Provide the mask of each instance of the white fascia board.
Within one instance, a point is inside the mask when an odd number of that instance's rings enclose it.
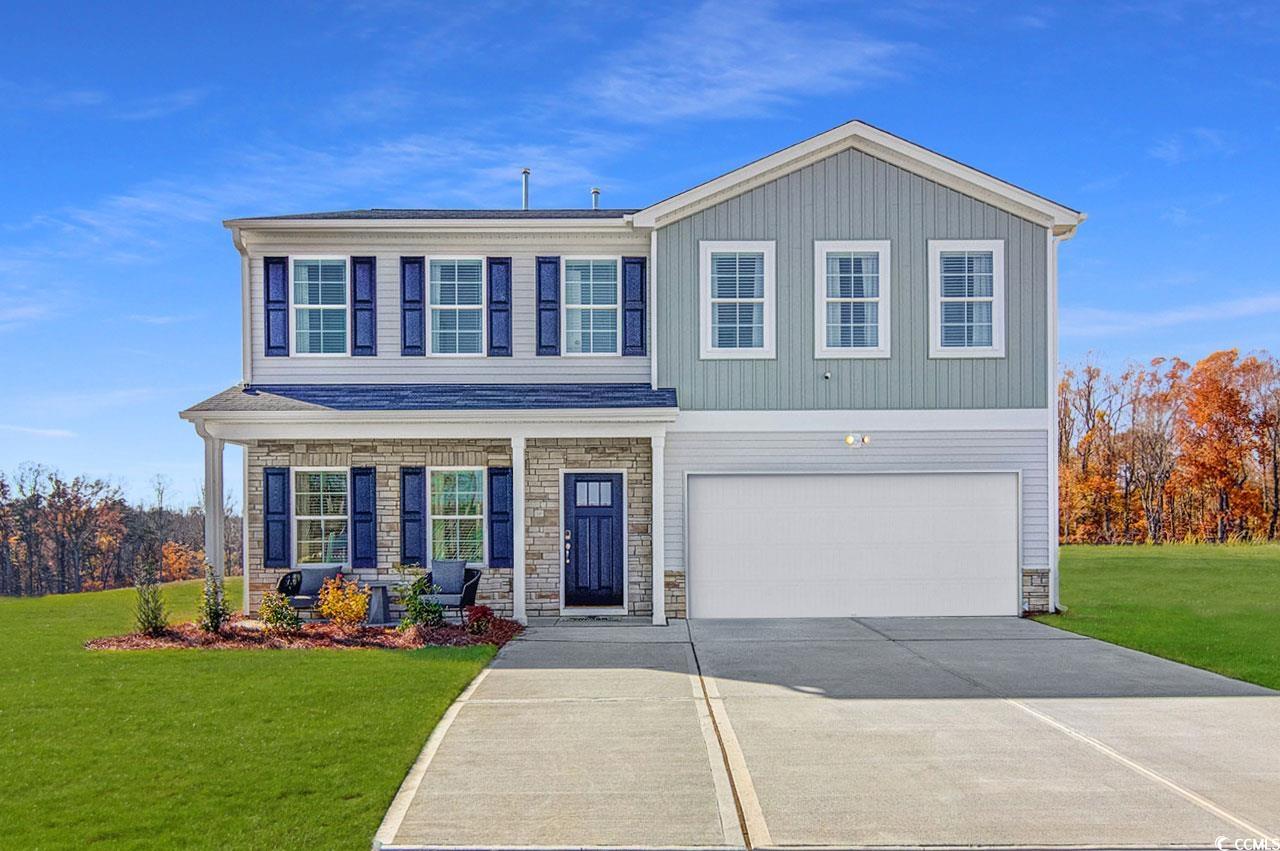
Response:
[[[675,408],[629,408],[513,411],[388,411],[384,412],[316,411],[268,411],[264,412],[184,411],[179,417],[192,423],[200,434],[232,441],[299,438],[320,439],[425,438],[592,437],[647,437],[663,433],[676,416]]]
[[[1045,408],[1028,409],[857,410],[707,411],[683,411],[668,429],[669,433],[694,432],[786,432],[827,431],[850,432],[899,431],[1046,430],[1047,415]]]
[[[325,440],[456,439],[568,438],[654,438],[665,434],[668,423],[625,422],[611,423],[497,423],[485,424],[437,422],[326,422],[315,419],[290,423],[280,422],[224,421],[206,422],[203,427],[209,436],[233,443],[261,440]]]
[[[847,148],[856,148],[892,164],[1059,232],[1072,232],[1087,217],[1083,214],[862,122],[852,121],[789,147],[639,211],[631,217],[637,227],[657,227],[662,226]]]
[[[635,231],[629,219],[380,219],[248,219],[223,220],[224,227],[249,231],[366,230],[401,232],[407,231],[494,230],[615,231],[626,233]]]

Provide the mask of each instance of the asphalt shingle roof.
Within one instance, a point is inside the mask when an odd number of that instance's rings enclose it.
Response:
[[[658,408],[677,407],[675,390],[667,388],[652,389],[648,384],[589,384],[336,384],[235,386],[193,406],[191,412],[336,411],[493,410]]]

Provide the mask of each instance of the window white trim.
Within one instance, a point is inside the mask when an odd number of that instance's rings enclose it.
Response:
[[[815,359],[872,358],[888,358],[890,354],[891,250],[889,240],[836,240],[814,242],[814,329]],[[878,320],[877,325],[878,345],[874,347],[832,347],[827,345],[826,326],[827,291],[826,254],[844,252],[873,253],[878,254],[878,298],[858,300],[869,302],[874,301],[878,306]]]
[[[700,359],[776,359],[776,266],[774,241],[716,241],[702,240],[699,244],[700,355]],[[713,346],[711,296],[711,257],[714,252],[762,252],[764,257],[763,320],[763,346],[759,348],[720,348]]]
[[[290,479],[289,484],[290,562],[294,570],[303,567],[334,567],[349,568],[351,547],[351,501],[352,495],[350,467],[297,466],[289,468]],[[300,539],[298,532],[298,523],[302,520],[336,518],[340,515],[298,515],[296,510],[297,504],[297,478],[299,473],[340,473],[345,474],[347,510],[344,516],[347,523],[347,560],[340,562],[310,563],[303,564],[298,561],[298,550]]]
[[[343,255],[307,255],[295,257],[291,255],[288,259],[288,295],[289,313],[288,332],[290,357],[315,358],[331,358],[350,357],[351,345],[351,309],[350,300],[351,278],[351,257]],[[310,352],[301,352],[297,350],[297,336],[298,332],[297,313],[298,309],[337,309],[338,305],[297,305],[294,296],[294,271],[295,263],[309,261],[345,261],[345,278],[343,288],[343,298],[345,351],[340,353]]]
[[[929,320],[929,357],[936,359],[965,358],[1005,358],[1005,317],[1006,311],[1005,240],[990,240],[928,240]],[[991,251],[993,260],[992,315],[992,345],[987,347],[943,347],[941,339],[941,254],[946,251]]]
[[[440,515],[438,519],[475,518],[480,520],[482,550],[481,561],[467,563],[474,566],[487,566],[489,562],[490,546],[488,523],[489,507],[488,468],[464,465],[442,465],[425,467],[426,483],[426,556],[428,560],[434,558],[433,547],[433,526],[437,517],[432,510],[432,480],[435,472],[454,472],[463,471],[479,473],[481,489],[481,513],[477,515]]]
[[[435,255],[424,257],[424,277],[426,312],[424,335],[424,350],[427,358],[470,359],[487,357],[488,341],[488,265],[486,257],[471,255]],[[481,270],[479,305],[446,305],[438,306],[432,301],[431,282],[431,265],[432,261],[479,261]],[[479,309],[481,313],[481,342],[480,351],[476,353],[438,353],[433,351],[433,311],[437,309],[456,309]]]
[[[560,257],[560,320],[561,357],[585,357],[583,358],[616,357],[621,355],[622,325],[622,255],[575,255]],[[616,283],[614,311],[615,317],[615,349],[611,352],[569,352],[567,333],[567,316],[570,306],[567,301],[567,263],[575,261],[614,261],[617,276]],[[608,308],[588,305],[573,305],[573,307],[603,310]]]

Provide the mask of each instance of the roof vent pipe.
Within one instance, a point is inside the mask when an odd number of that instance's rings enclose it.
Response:
[[[522,210],[529,210],[529,189],[530,169],[526,167],[521,169],[522,179]]]
[[[596,187],[591,188],[592,204],[592,209],[595,210],[599,209],[599,203],[600,189]]]

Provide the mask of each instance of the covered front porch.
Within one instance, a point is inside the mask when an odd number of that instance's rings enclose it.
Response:
[[[183,413],[205,441],[206,540],[221,540],[225,444],[243,445],[245,612],[251,613],[285,573],[307,564],[338,564],[357,581],[387,584],[400,578],[395,566],[456,558],[483,569],[476,601],[518,621],[588,615],[646,619],[655,625],[683,615],[683,588],[670,587],[664,564],[664,463],[666,426],[675,418],[674,393],[629,385],[510,385],[507,396],[486,385],[481,396],[472,385],[454,387],[442,398],[436,385],[334,388],[233,388]],[[516,399],[526,407],[466,407]],[[221,574],[220,548],[210,547],[212,568]],[[562,407],[527,407],[542,400]]]

